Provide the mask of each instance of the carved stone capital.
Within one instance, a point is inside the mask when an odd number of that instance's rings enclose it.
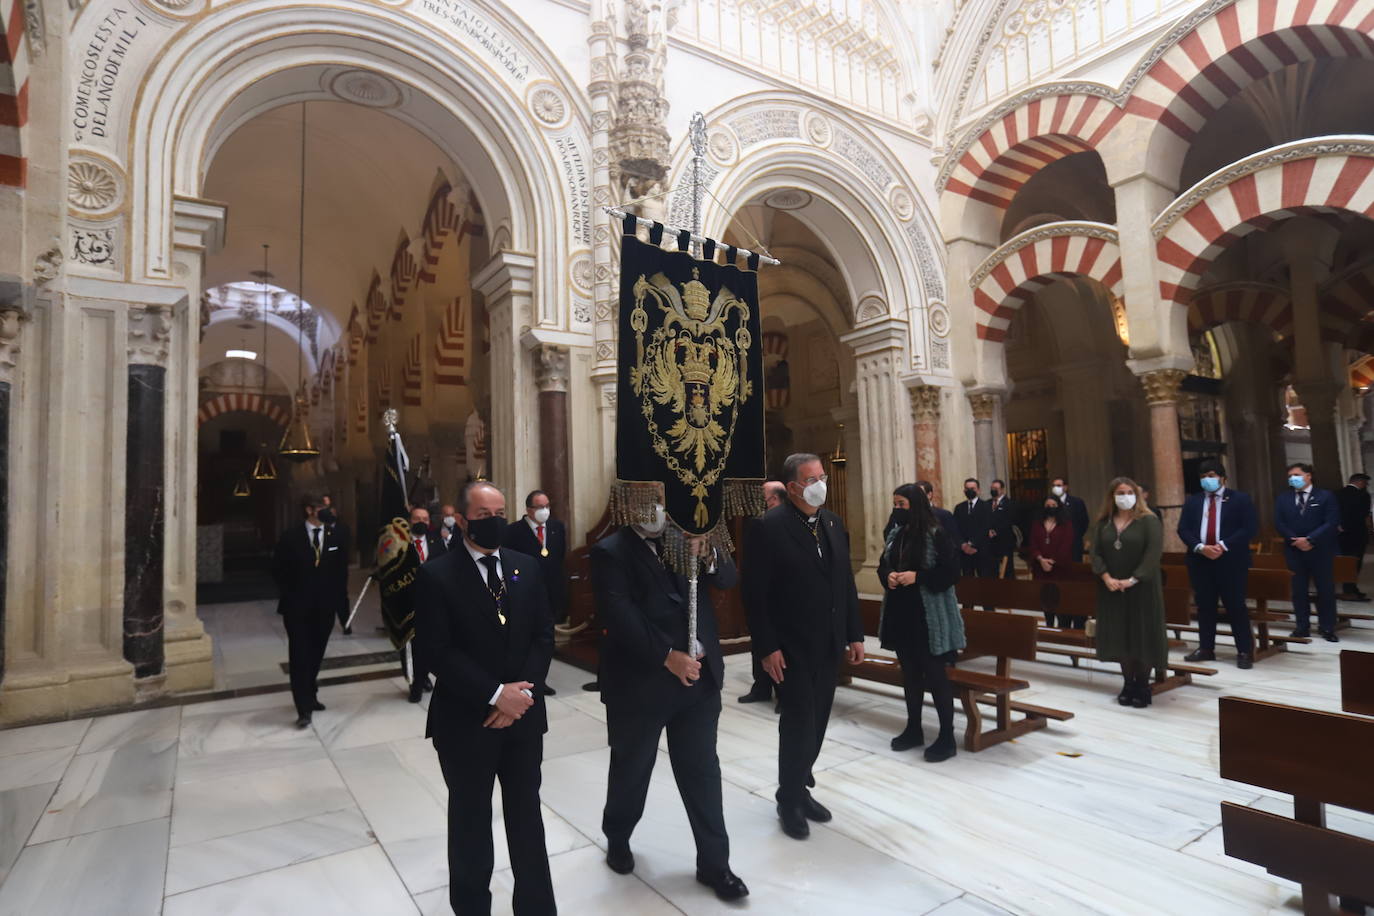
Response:
[[[128,357],[130,364],[160,365],[165,366],[167,361],[172,324],[172,312],[170,308],[157,305],[131,306],[128,315]]]
[[[1188,373],[1181,369],[1162,369],[1144,373],[1139,377],[1145,390],[1146,400],[1150,405],[1173,403],[1178,402],[1180,386]]]
[[[23,311],[12,307],[0,308],[0,381],[12,381],[14,371],[17,365],[20,347],[20,337],[23,323],[27,317]]]
[[[992,393],[980,393],[968,395],[975,422],[983,421],[988,422],[992,421],[1001,404],[1002,399],[1000,395]]]
[[[917,422],[928,423],[938,423],[940,419],[941,407],[941,387],[928,385],[916,385],[908,389],[911,400],[913,415]]]
[[[534,349],[536,384],[540,392],[567,392],[569,385],[569,369],[570,363],[568,347],[550,344],[543,344]]]

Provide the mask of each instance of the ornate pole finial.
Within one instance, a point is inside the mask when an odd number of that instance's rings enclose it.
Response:
[[[397,424],[399,417],[398,411],[394,408],[388,408],[383,412],[382,421],[389,435],[395,435],[397,432]]]

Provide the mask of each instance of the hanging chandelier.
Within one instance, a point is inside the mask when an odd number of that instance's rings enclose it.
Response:
[[[304,250],[306,183],[306,102],[301,102],[300,178],[298,270],[297,315],[298,337],[298,385],[294,410],[277,452],[288,460],[301,463],[320,457],[320,450],[314,446],[308,423],[308,404],[305,394],[306,387],[303,372],[304,326]]]
[[[232,491],[232,496],[236,498],[247,498],[251,493],[250,486],[246,475],[241,473]]]
[[[267,282],[271,275],[268,269],[268,255],[269,245],[264,244],[264,266],[261,273],[262,285],[262,297],[261,318],[263,331],[261,397],[264,406],[267,401]],[[253,480],[268,481],[277,479],[277,472],[266,443],[260,443],[260,449],[251,475]]]

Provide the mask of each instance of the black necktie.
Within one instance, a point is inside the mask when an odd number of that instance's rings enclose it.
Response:
[[[322,529],[319,527],[314,527],[312,531],[314,558],[314,564],[317,568],[320,562],[321,554],[321,544],[320,537]]]
[[[1300,491],[1298,495],[1298,505],[1300,514],[1304,513],[1306,508],[1308,495],[1305,491]]]
[[[498,570],[498,558],[494,555],[485,555],[479,559],[486,570],[486,585],[496,604],[499,618],[504,625],[505,619],[503,612],[503,603],[505,595],[505,587],[504,582]]]

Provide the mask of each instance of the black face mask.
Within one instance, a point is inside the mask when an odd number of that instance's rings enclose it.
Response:
[[[1053,518],[1057,516],[1060,511],[1058,507],[1046,507],[1044,510],[1044,514],[1046,518]]]
[[[1001,491],[997,489],[991,490],[991,498],[995,500],[1001,497]]]
[[[893,525],[904,526],[908,524],[910,519],[910,510],[905,508],[893,508],[888,521],[889,526]]]
[[[976,498],[978,494],[976,489],[971,488],[965,488],[964,493],[965,497],[969,500],[972,500]]]
[[[507,520],[498,516],[492,516],[476,520],[468,519],[466,528],[467,534],[471,541],[479,547],[488,550],[494,550],[500,547],[503,536],[507,527]]]
[[[428,532],[428,524],[423,521],[412,523],[410,527],[412,535],[416,537],[425,537]]]
[[[326,507],[320,509],[317,513],[317,517],[320,522],[326,525],[331,525],[335,523],[337,518],[332,509]]]

